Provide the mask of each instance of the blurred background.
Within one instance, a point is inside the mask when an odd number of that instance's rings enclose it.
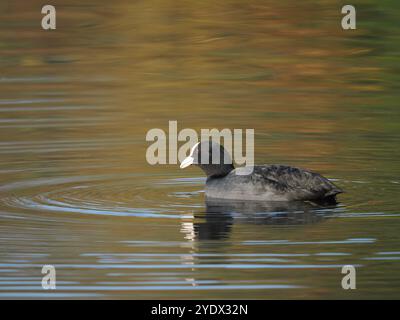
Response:
[[[396,1],[353,1],[357,14],[357,30],[342,30],[342,1],[149,1],[51,0],[57,11],[57,29],[44,31],[41,27],[43,1],[2,0],[0,4],[0,298],[128,298],[132,299],[175,298],[327,298],[400,298],[399,200],[400,76],[400,4]],[[347,192],[339,197],[340,204],[333,208],[294,207],[282,205],[257,208],[245,205],[230,207],[206,205],[203,192],[204,178],[197,168],[181,171],[177,165],[150,166],[146,161],[146,132],[154,127],[168,131],[168,120],[178,120],[178,130],[185,128],[253,128],[255,132],[255,160],[257,164],[279,163],[304,167],[329,177]],[[44,291],[41,286],[41,269],[44,263],[54,265],[57,271],[57,291]],[[345,264],[357,265],[357,290],[342,290],[340,267]]]

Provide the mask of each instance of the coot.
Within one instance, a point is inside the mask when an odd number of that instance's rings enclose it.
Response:
[[[249,174],[244,174],[247,168],[234,168],[230,156],[222,146],[213,141],[203,141],[198,143],[192,148],[189,156],[183,160],[179,168],[185,168],[193,164],[201,168],[207,176],[205,188],[206,198],[265,201],[311,201],[321,203],[336,203],[336,195],[343,191],[326,178],[317,173],[314,173],[300,168],[283,165],[255,165]]]

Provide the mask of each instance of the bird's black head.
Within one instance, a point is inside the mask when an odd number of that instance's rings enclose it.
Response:
[[[199,166],[202,170],[206,173],[207,177],[221,177],[226,175],[234,169],[231,157],[227,151],[222,146],[212,140],[208,140],[197,143],[191,150],[189,156],[183,160],[179,168],[185,168],[192,164]]]

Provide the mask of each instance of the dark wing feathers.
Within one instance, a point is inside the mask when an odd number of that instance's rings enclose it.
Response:
[[[342,192],[342,190],[340,189],[327,179],[318,174],[298,168],[294,167],[279,165],[272,165],[268,166],[255,166],[254,169],[253,176],[256,180],[261,179],[266,180],[268,184],[272,185],[276,190],[284,192],[296,191],[308,194],[312,198],[319,198],[330,197]]]

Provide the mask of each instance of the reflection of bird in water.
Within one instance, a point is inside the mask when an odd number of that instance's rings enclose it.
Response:
[[[264,165],[245,168],[239,168],[235,169],[230,156],[221,145],[212,141],[204,141],[197,144],[192,148],[189,156],[181,163],[180,167],[185,168],[192,164],[199,166],[207,175],[205,191],[207,197],[223,199],[266,201],[299,201],[308,200],[315,201],[317,200],[332,203],[336,202],[335,196],[343,191],[327,179],[320,175],[303,169],[281,165]]]
[[[336,205],[323,206],[313,203],[297,201],[289,202],[269,202],[247,201],[237,201],[206,198],[206,210],[205,215],[199,215],[195,218],[201,218],[202,222],[195,222],[194,227],[195,235],[198,240],[214,240],[228,238],[233,224],[236,223],[243,223],[273,225],[300,225],[317,223],[327,218],[339,209]]]

